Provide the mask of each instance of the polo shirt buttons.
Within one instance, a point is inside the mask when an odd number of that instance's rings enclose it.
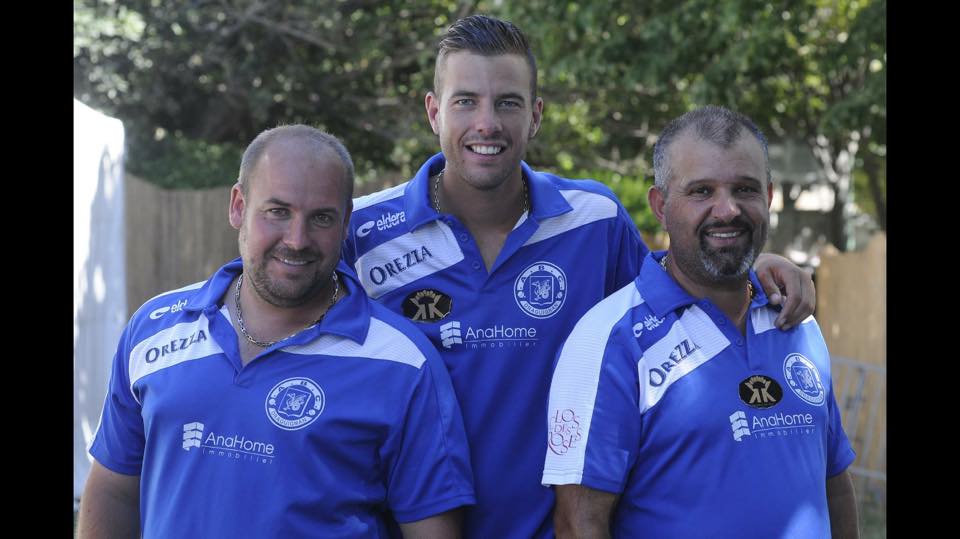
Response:
[[[480,270],[481,268],[481,263],[478,261],[474,261],[472,264],[473,269],[476,270]]]
[[[468,237],[467,233],[460,233],[459,238],[461,242],[466,242],[468,241]]]

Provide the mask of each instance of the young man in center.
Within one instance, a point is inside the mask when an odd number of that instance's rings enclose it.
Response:
[[[443,151],[427,160],[410,182],[356,200],[343,256],[354,266],[368,295],[416,322],[437,348],[449,370],[464,417],[474,473],[477,503],[464,513],[464,536],[482,538],[552,537],[553,491],[540,485],[544,446],[542,432],[554,357],[574,324],[590,307],[634,278],[647,251],[628,213],[608,188],[594,180],[570,180],[533,170],[521,159],[540,126],[544,103],[537,95],[536,63],[526,38],[513,24],[477,14],[457,21],[440,41],[433,89],[425,98],[427,116]],[[765,255],[760,273],[771,293],[777,291],[774,279],[786,285],[786,305],[780,323],[795,324],[813,312],[813,287],[809,277],[783,258]]]

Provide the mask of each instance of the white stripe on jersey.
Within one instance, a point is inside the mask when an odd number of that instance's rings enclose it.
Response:
[[[533,235],[523,245],[530,245],[547,239],[599,220],[617,217],[617,203],[605,196],[587,191],[573,190],[562,190],[561,193],[567,201],[573,208],[573,210],[558,216],[545,220]]]
[[[207,316],[201,315],[196,321],[177,324],[158,332],[137,344],[130,353],[128,360],[128,367],[130,379],[130,389],[135,399],[134,384],[140,379],[150,374],[181,363],[221,353],[223,349],[211,338]]]
[[[451,229],[441,221],[433,221],[412,231],[379,245],[362,256],[356,261],[355,268],[363,286],[369,296],[374,299],[404,285],[452,266],[465,258]],[[429,256],[423,255],[423,247],[429,251]]]
[[[407,364],[419,369],[426,359],[415,343],[400,331],[387,323],[375,318],[371,318],[368,336],[364,343],[360,344],[350,339],[336,335],[326,334],[308,344],[288,347],[283,350],[294,354],[309,355],[328,355],[332,356],[365,358],[390,361]]]
[[[760,334],[775,328],[774,322],[778,313],[772,309],[768,308],[760,308],[751,310],[751,323],[755,334]]]
[[[639,387],[640,391],[639,400],[640,411],[642,415],[660,401],[671,385],[715,356],[730,345],[729,341],[700,307],[693,305],[684,312],[665,336],[647,348],[638,362]],[[672,362],[671,357],[680,360]]]
[[[367,208],[375,204],[403,196],[405,188],[409,181],[393,187],[377,192],[359,197],[353,199],[353,212]]]
[[[755,334],[760,334],[770,330],[777,329],[774,323],[778,314],[775,310],[769,307],[762,307],[751,311],[751,321]],[[816,322],[812,314],[800,323],[803,324],[811,322]]]
[[[582,478],[584,460],[597,393],[602,362],[608,339],[615,325],[635,307],[644,302],[633,281],[611,295],[589,310],[577,323],[562,348],[552,380],[549,397],[548,416],[558,410],[572,410],[580,420],[581,440],[562,456],[547,448],[542,484],[549,485],[580,484]],[[548,434],[550,428],[548,419]]]
[[[164,292],[159,294],[144,302],[144,304],[150,303],[154,300],[164,296],[176,293],[197,289],[203,286],[206,282],[208,281],[204,280],[185,286],[181,288]]]

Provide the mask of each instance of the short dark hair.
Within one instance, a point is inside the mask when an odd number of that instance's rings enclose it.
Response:
[[[313,127],[301,124],[283,125],[263,131],[250,143],[243,154],[238,179],[242,193],[246,196],[249,192],[250,179],[261,157],[270,144],[279,140],[297,139],[314,144],[317,152],[325,148],[331,148],[337,154],[343,164],[345,172],[346,199],[349,203],[352,199],[354,183],[354,166],[351,156],[342,142],[335,136]]]
[[[659,136],[654,148],[653,161],[656,187],[666,194],[666,187],[672,173],[669,161],[669,147],[679,136],[692,129],[697,137],[715,144],[723,148],[728,148],[740,139],[743,129],[751,133],[760,143],[763,149],[767,181],[771,182],[768,148],[768,143],[762,132],[751,119],[744,115],[719,106],[711,106],[702,107],[686,113],[670,122]]]
[[[528,41],[520,29],[510,22],[478,14],[462,18],[449,27],[439,43],[434,76],[434,91],[439,97],[442,71],[446,57],[452,53],[464,51],[486,56],[495,56],[509,54],[515,54],[525,57],[531,72],[531,97],[535,100],[537,93],[537,74],[536,61]]]

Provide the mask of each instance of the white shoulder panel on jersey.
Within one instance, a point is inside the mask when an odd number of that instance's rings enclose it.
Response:
[[[404,194],[405,188],[409,181],[393,187],[377,192],[359,197],[353,199],[353,211],[355,212],[366,208],[378,203],[400,197]]]
[[[383,243],[361,256],[356,262],[355,269],[365,290],[371,298],[376,299],[390,291],[414,281],[447,268],[463,260],[464,256],[451,229],[441,221],[433,221],[415,230]]]
[[[148,375],[184,362],[222,353],[222,349],[210,336],[208,321],[202,314],[196,321],[177,324],[158,332],[137,344],[129,354],[128,363],[131,393],[136,397],[133,387],[138,380]]]
[[[646,412],[661,400],[671,385],[717,355],[730,345],[729,341],[700,307],[694,305],[687,309],[666,335],[645,350],[638,363],[638,368],[640,395],[639,402],[641,414]]]
[[[143,304],[148,303],[163,296],[165,296],[181,292],[197,289],[202,287],[208,281],[204,280],[188,285],[181,288],[161,293],[153,297]]]
[[[581,484],[584,461],[597,394],[601,368],[605,350],[613,328],[630,310],[645,302],[632,281],[628,285],[615,292],[589,310],[577,323],[562,348],[552,380],[549,394],[548,415],[561,410],[571,410],[580,420],[581,441],[561,456],[548,445],[542,481],[543,485]]]
[[[528,245],[542,241],[596,221],[617,217],[617,204],[608,197],[592,192],[577,190],[564,190],[560,192],[571,206],[573,210],[558,216],[550,218],[544,221],[533,235],[523,245]]]
[[[308,355],[322,355],[365,358],[390,361],[407,364],[419,369],[426,359],[424,355],[410,339],[400,331],[387,323],[375,318],[371,318],[367,339],[361,344],[342,336],[326,334],[308,344],[288,347],[283,350],[292,354]]]
[[[751,323],[754,329],[754,333],[758,335],[770,330],[777,329],[774,323],[778,315],[777,311],[769,307],[762,307],[751,311]],[[814,316],[810,315],[800,323],[803,324],[815,322]]]

